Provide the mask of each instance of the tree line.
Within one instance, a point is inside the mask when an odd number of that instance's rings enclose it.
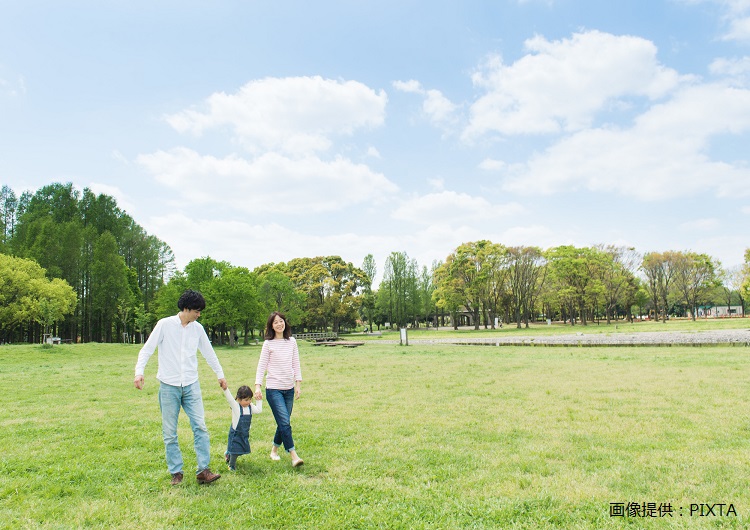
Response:
[[[368,255],[359,268],[337,256],[292,259],[285,263],[269,263],[251,270],[207,257],[195,258],[182,270],[175,269],[173,253],[167,244],[146,232],[107,195],[74,189],[72,184],[55,183],[18,196],[6,185],[0,193],[0,340],[38,342],[44,334],[55,334],[71,341],[98,342],[142,341],[157,319],[175,313],[177,297],[187,288],[200,289],[209,304],[201,320],[217,343],[249,342],[264,325],[266,317],[273,309],[285,312],[296,331],[330,330],[343,331],[365,324],[368,329],[411,326],[466,325],[493,327],[502,323],[522,327],[542,318],[584,325],[594,320],[632,319],[644,315],[665,320],[671,315],[696,317],[702,306],[744,307],[750,285],[750,250],[746,251],[744,266],[726,270],[709,255],[685,251],[650,252],[642,255],[632,248],[603,245],[580,248],[565,245],[544,250],[531,246],[506,246],[485,240],[461,244],[443,260],[422,267],[405,252],[393,252],[386,258],[379,286],[373,284],[378,272],[373,255]]]
[[[671,315],[696,319],[700,311],[710,307],[725,306],[729,315],[736,306],[742,316],[750,286],[750,250],[745,251],[745,265],[724,270],[719,261],[705,254],[688,251],[649,252],[641,256],[633,247],[602,245],[581,248],[565,245],[543,250],[537,247],[508,247],[487,241],[461,244],[435,271],[436,290],[434,297],[438,305],[450,312],[454,326],[463,319],[468,320],[478,329],[480,325],[494,328],[495,322],[512,323],[520,327],[541,319],[560,320],[568,323],[586,325],[592,321],[620,319],[632,320],[644,316],[666,320]]]

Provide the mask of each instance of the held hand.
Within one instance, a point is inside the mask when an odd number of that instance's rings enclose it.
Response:
[[[223,391],[227,389],[227,383],[225,378],[222,378],[218,380],[219,384]]]
[[[141,375],[135,377],[134,381],[134,385],[136,389],[140,390],[143,388],[144,384],[144,377]]]
[[[254,396],[257,402],[258,401],[262,401],[262,395],[260,385],[256,385]]]

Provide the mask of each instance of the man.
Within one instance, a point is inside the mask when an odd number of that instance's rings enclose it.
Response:
[[[179,314],[159,320],[139,354],[135,369],[134,385],[140,391],[144,385],[144,372],[147,362],[158,347],[158,365],[157,378],[160,382],[159,401],[162,417],[162,427],[168,469],[172,476],[171,485],[179,485],[183,479],[183,461],[178,442],[177,428],[179,412],[182,406],[189,419],[194,436],[194,446],[197,462],[197,480],[199,484],[209,484],[221,477],[209,470],[210,456],[210,441],[205,421],[201,390],[198,379],[197,349],[217,375],[222,390],[228,388],[222,368],[203,327],[197,320],[206,304],[202,294],[192,290],[186,290],[178,301]]]

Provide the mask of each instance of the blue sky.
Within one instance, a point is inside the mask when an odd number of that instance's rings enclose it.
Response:
[[[0,181],[20,193],[53,182],[67,182],[111,195],[141,226],[172,246],[180,269],[193,258],[207,256],[248,267],[306,256],[339,255],[357,265],[371,252],[381,272],[388,253],[401,250],[428,267],[464,242],[486,239],[507,245],[629,245],[640,251],[691,250],[710,254],[728,267],[740,264],[750,240],[747,227],[750,220],[750,0],[649,0],[339,1],[23,1],[0,0]]]

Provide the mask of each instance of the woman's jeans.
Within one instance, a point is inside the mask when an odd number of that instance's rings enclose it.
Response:
[[[290,417],[292,413],[295,392],[294,388],[287,390],[270,389],[266,388],[266,395],[267,402],[271,409],[277,424],[277,428],[275,433],[273,442],[275,446],[279,446],[283,443],[284,447],[288,452],[294,450],[294,444],[292,436],[292,431],[290,423]]]
[[[197,471],[199,472],[209,467],[210,461],[210,441],[204,417],[204,409],[199,381],[184,387],[168,385],[160,382],[159,395],[159,402],[162,415],[162,426],[168,469],[171,474],[183,471],[183,461],[178,442],[177,428],[180,409],[182,407],[187,415],[194,435],[194,446],[197,462]]]

